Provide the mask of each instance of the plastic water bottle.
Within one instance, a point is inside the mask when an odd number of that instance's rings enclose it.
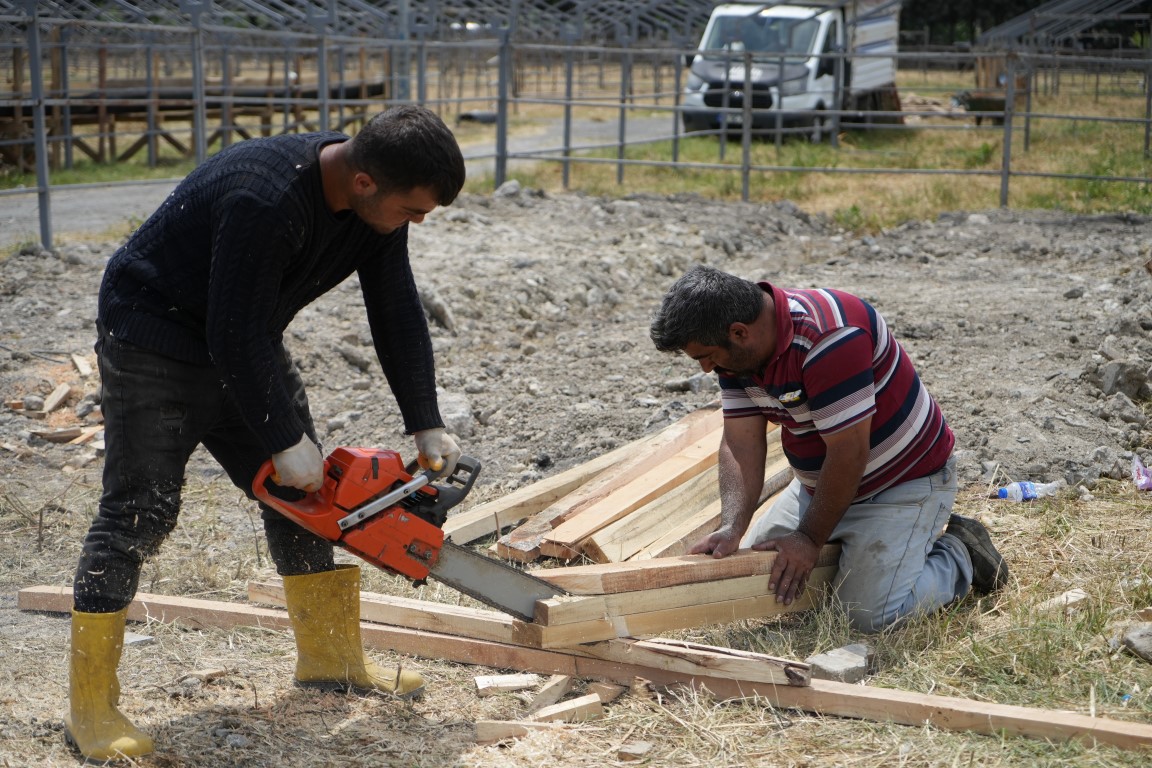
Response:
[[[997,498],[1016,502],[1031,501],[1038,498],[1055,495],[1064,484],[1060,481],[1045,483],[1036,483],[1029,481],[1022,481],[1011,483],[997,490]]]

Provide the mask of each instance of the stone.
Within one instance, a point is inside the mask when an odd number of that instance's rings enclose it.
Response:
[[[860,682],[869,672],[869,661],[870,649],[860,644],[855,644],[811,656],[805,660],[811,666],[811,678],[851,683]]]
[[[1122,638],[1122,643],[1127,649],[1147,662],[1152,663],[1152,622],[1134,625],[1126,630]]]

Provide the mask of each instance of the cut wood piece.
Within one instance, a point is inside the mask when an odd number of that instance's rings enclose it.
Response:
[[[777,553],[743,549],[724,558],[715,558],[710,555],[685,555],[641,561],[555,568],[544,568],[533,571],[533,575],[548,581],[573,595],[601,595],[645,590],[699,582],[770,574]],[[840,545],[830,544],[821,549],[815,567],[835,565],[839,562]]]
[[[78,445],[88,443],[98,434],[104,430],[103,425],[85,427],[81,428],[81,434],[67,442],[70,444]]]
[[[671,527],[675,528],[698,515],[700,511],[719,499],[718,468],[713,466],[588,537],[580,543],[580,551],[592,561],[597,563],[620,562],[630,558],[658,538]]]
[[[588,693],[597,695],[603,703],[610,703],[618,698],[628,690],[626,686],[609,683],[597,682],[593,682],[587,686]]]
[[[658,641],[614,640],[582,646],[574,652],[584,656],[614,662],[639,664],[690,675],[736,675],[743,679],[786,685],[806,685],[809,666],[802,662],[718,647]],[[361,593],[361,616],[364,621],[403,626],[415,630],[455,634],[477,639],[539,648],[540,640],[529,625],[498,612],[486,609],[474,609],[369,593]],[[277,578],[249,584],[249,599],[277,606],[284,606],[283,583]],[[527,642],[520,640],[524,635],[529,638]]]
[[[523,633],[519,635],[527,645],[539,644],[540,648],[561,648],[579,644],[615,638],[644,637],[672,630],[728,623],[743,619],[768,617],[806,610],[813,606],[813,596],[834,577],[837,566],[826,566],[812,570],[806,591],[789,605],[778,602],[774,594],[768,594],[764,577],[753,577],[760,582],[760,595],[628,613],[609,613],[602,618],[556,625],[527,624]],[[632,593],[644,598],[659,590]]]
[[[649,742],[645,741],[637,741],[623,744],[617,749],[617,759],[621,761],[630,761],[643,760],[648,753],[653,749],[653,745]]]
[[[83,435],[83,428],[76,426],[56,429],[40,430],[32,430],[31,434],[50,442],[61,443],[66,443],[76,439]]]
[[[594,693],[555,704],[541,709],[530,716],[530,720],[540,722],[553,722],[557,721],[570,722],[579,722],[603,716],[603,703],[598,695]]]
[[[483,745],[494,744],[511,739],[524,737],[533,731],[557,731],[566,728],[562,722],[509,721],[478,720],[475,724],[475,742]]]
[[[49,413],[56,409],[67,398],[71,391],[71,386],[66,383],[57,386],[51,394],[46,398],[42,409],[44,413]]]
[[[541,556],[541,542],[563,519],[605,497],[633,477],[657,466],[684,446],[722,426],[723,416],[719,408],[702,408],[689,414],[654,434],[629,443],[620,453],[621,458],[588,482],[559,499],[498,540],[494,549],[499,557],[525,562],[529,562]]]
[[[1035,609],[1038,612],[1043,612],[1057,608],[1068,610],[1087,599],[1088,595],[1083,589],[1074,589],[1038,604]]]
[[[72,354],[71,358],[80,376],[85,378],[91,375],[93,371],[93,368],[86,358],[77,354]]]
[[[538,513],[564,496],[591,481],[599,474],[630,457],[635,449],[634,444],[627,444],[548,478],[516,490],[500,498],[480,504],[466,511],[451,515],[443,527],[446,536],[458,544],[466,544],[516,524]]]
[[[549,674],[560,673],[630,685],[638,677],[659,685],[683,684],[722,700],[757,698],[774,707],[797,709],[827,716],[838,716],[923,727],[927,723],[946,730],[975,732],[1002,738],[1006,734],[1060,742],[1074,739],[1089,744],[1108,744],[1127,749],[1152,748],[1152,724],[1026,707],[814,679],[809,686],[763,683],[647,667],[628,661],[607,661],[583,656],[579,650],[559,651],[541,650],[365,622],[361,626],[362,639],[368,647],[463,663]],[[287,630],[290,624],[286,611],[213,601],[139,594],[127,610],[134,622],[148,617],[206,627],[257,626]],[[66,615],[72,610],[71,588],[39,586],[19,590],[18,607],[24,610],[50,611]]]
[[[528,707],[528,713],[533,712],[556,703],[562,699],[570,690],[575,679],[567,675],[553,675],[540,689]]]
[[[656,558],[672,557],[686,554],[695,543],[718,528],[722,509],[721,501],[716,500],[697,513],[694,517],[667,531],[644,548],[638,551],[629,559],[638,561]],[[758,501],[758,507],[753,516],[753,523],[774,504],[780,493],[793,479],[793,471],[786,459],[781,458],[766,468],[766,477]]]
[[[589,536],[690,479],[716,464],[722,432],[722,427],[682,449],[656,467],[633,478],[607,497],[581,510],[545,536],[540,549],[546,555],[560,554],[564,551],[578,549],[581,542]]]
[[[526,673],[522,674],[490,675],[476,677],[475,682],[478,696],[482,698],[502,693],[519,691],[535,687],[539,682],[539,677],[535,674]]]

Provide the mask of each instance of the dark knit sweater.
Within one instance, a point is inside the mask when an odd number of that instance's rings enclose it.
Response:
[[[222,151],[192,172],[110,260],[100,289],[98,317],[103,328],[114,337],[182,361],[217,367],[222,381],[237,399],[248,423],[270,454],[292,447],[304,433],[304,427],[294,413],[277,350],[288,324],[302,308],[356,272],[359,277],[376,352],[409,432],[442,426],[436,398],[432,344],[407,254],[407,225],[386,236],[377,233],[349,211],[332,214],[324,202],[318,152],[326,144],[348,139],[342,134],[330,132],[248,140]]]

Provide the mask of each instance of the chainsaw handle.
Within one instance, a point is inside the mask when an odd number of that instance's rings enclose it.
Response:
[[[260,468],[253,479],[252,488],[253,495],[261,502],[297,523],[331,541],[336,541],[340,538],[341,530],[334,524],[327,521],[330,504],[327,497],[331,492],[328,481],[329,460],[324,460],[324,474],[325,482],[319,491],[310,493],[291,488],[303,495],[301,499],[289,501],[276,495],[265,485],[275,473],[274,463],[269,458]]]
[[[468,455],[461,455],[458,459],[456,465],[451,474],[439,479],[434,485],[438,495],[438,505],[442,513],[460,503],[469,493],[481,468],[480,460]]]

